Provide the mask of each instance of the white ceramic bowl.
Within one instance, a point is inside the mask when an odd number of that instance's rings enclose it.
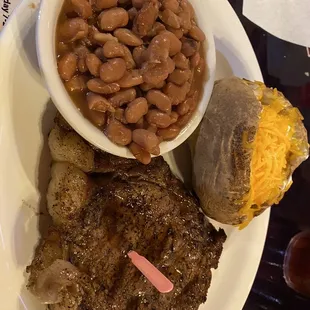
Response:
[[[88,121],[75,106],[67,92],[58,74],[57,67],[55,47],[55,35],[56,25],[64,0],[42,0],[37,25],[36,41],[39,63],[49,92],[56,107],[72,127],[83,137],[98,148],[115,155],[122,157],[134,158],[127,148],[116,145],[109,140],[102,132]],[[183,129],[177,138],[171,141],[160,143],[161,155],[162,155],[174,149],[181,144],[192,134],[199,124],[205,112],[213,89],[216,64],[215,47],[213,35],[207,22],[208,18],[207,11],[203,0],[191,0],[196,12],[199,25],[205,33],[207,37],[206,48],[206,54],[208,75],[208,79],[204,87],[204,93],[201,101],[191,120]]]

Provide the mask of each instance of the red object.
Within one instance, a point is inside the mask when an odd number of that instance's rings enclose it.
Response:
[[[164,293],[168,293],[172,291],[174,286],[172,282],[168,279],[152,264],[144,257],[140,255],[136,252],[131,250],[128,254],[128,255],[132,262],[141,272],[156,288],[159,292]]]
[[[285,255],[283,268],[285,280],[288,286],[297,292],[305,296],[310,297],[310,231],[302,232],[293,237],[290,242]]]

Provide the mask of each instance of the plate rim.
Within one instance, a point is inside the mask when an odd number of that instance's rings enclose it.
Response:
[[[259,249],[259,258],[254,262],[252,262],[251,273],[248,278],[253,278],[248,280],[242,291],[238,297],[239,301],[236,301],[232,306],[236,306],[238,303],[238,307],[225,307],[225,310],[232,310],[241,309],[246,301],[248,294],[251,289],[260,261],[262,255],[267,232],[270,210],[268,209],[261,217],[259,222],[262,226],[260,228]],[[256,57],[245,31],[240,21],[227,0],[216,0],[216,5],[214,0],[199,0],[202,1],[206,1],[206,5],[210,8],[215,5],[222,8],[220,9],[231,17],[233,15],[235,16],[233,17],[235,26],[239,29],[238,32],[242,33],[243,39],[247,41],[247,54],[253,68],[254,75],[261,74]],[[5,54],[3,42],[6,40],[5,44],[9,44],[10,37],[12,40],[12,33],[10,29],[13,25],[15,19],[33,2],[40,2],[37,0],[22,0],[11,15],[7,22],[6,26],[2,30],[0,34],[0,57]],[[3,127],[5,127],[6,123],[0,115],[0,145],[2,145],[1,135]],[[5,102],[3,105],[0,100],[0,111],[5,111]],[[0,255],[0,262],[4,263],[5,255]],[[218,34],[219,29],[215,27],[213,30],[213,34]],[[0,217],[0,235],[1,233],[2,221]],[[4,78],[5,74],[0,75],[0,81]],[[0,243],[0,253],[4,251]],[[2,208],[2,204],[1,202],[0,208]],[[0,97],[2,97],[1,93]],[[2,191],[1,187],[0,191]],[[1,167],[3,163],[0,166]]]

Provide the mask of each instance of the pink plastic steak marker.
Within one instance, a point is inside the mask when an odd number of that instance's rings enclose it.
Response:
[[[168,293],[172,291],[174,286],[172,282],[168,279],[152,264],[144,257],[140,255],[136,252],[131,250],[128,254],[128,255],[132,262],[141,272],[156,288],[159,292],[164,293]]]

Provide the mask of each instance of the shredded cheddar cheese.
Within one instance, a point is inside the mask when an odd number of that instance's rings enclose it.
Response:
[[[247,226],[254,216],[254,213],[264,207],[279,203],[285,193],[290,187],[292,183],[291,179],[290,162],[294,156],[298,156],[302,155],[301,148],[301,142],[294,137],[295,130],[295,126],[298,120],[303,119],[297,108],[288,108],[284,97],[280,96],[276,90],[267,89],[264,84],[256,84],[256,88],[253,92],[257,95],[257,99],[261,101],[262,107],[258,129],[254,141],[250,146],[253,150],[251,165],[250,190],[243,200],[245,203],[243,207],[240,211],[240,215],[246,215],[247,220],[238,227],[241,229]],[[246,143],[244,147],[250,147]],[[267,94],[262,96],[263,91]]]

